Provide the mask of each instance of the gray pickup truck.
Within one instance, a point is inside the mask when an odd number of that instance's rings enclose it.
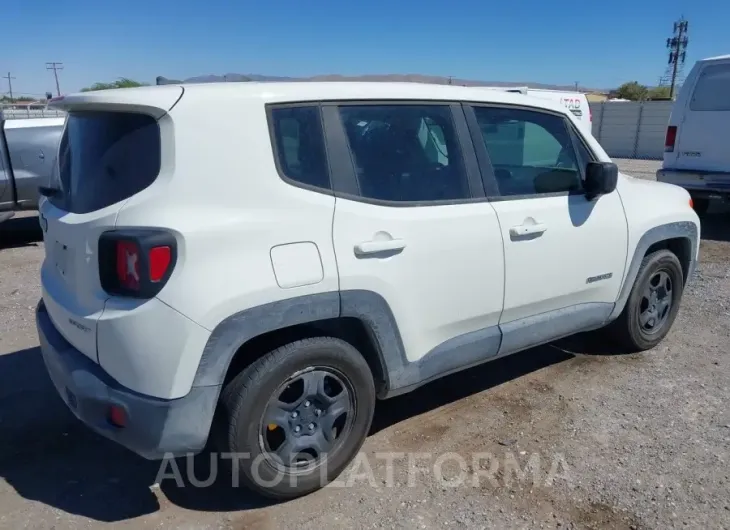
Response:
[[[12,217],[16,211],[37,209],[39,197],[39,187],[49,183],[65,120],[61,117],[22,118],[5,119],[0,111],[0,223]]]

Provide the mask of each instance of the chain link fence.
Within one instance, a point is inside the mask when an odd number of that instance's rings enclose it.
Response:
[[[42,118],[45,117],[65,117],[65,112],[53,109],[48,109],[45,105],[31,104],[30,105],[14,104],[10,105],[6,104],[0,104],[0,112],[4,119]]]

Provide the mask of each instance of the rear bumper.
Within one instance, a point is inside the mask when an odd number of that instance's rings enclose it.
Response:
[[[166,400],[143,395],[128,389],[116,382],[98,365],[68,343],[55,328],[41,300],[36,311],[36,320],[43,358],[50,377],[60,396],[75,416],[96,432],[124,446],[147,459],[159,459],[169,456],[180,456],[201,451],[207,441],[220,388],[216,386],[193,387],[189,394],[180,399]],[[120,406],[126,413],[126,427],[121,428],[112,425],[108,420],[108,410],[111,405]]]
[[[707,172],[687,170],[667,169],[662,168],[657,171],[656,176],[658,181],[677,185],[690,191],[696,196],[719,197],[726,197],[730,196],[730,173],[720,172]]]

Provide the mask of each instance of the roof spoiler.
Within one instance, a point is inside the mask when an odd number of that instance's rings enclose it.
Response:
[[[184,92],[183,87],[178,85],[166,85],[164,86],[155,86],[102,90],[76,93],[55,98],[49,101],[48,107],[65,111],[84,110],[141,112],[153,116],[158,119],[165,115],[181,98]]]

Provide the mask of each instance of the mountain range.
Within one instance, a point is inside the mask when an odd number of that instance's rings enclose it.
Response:
[[[468,86],[496,86],[503,87],[526,86],[532,88],[571,91],[577,90],[575,85],[555,85],[540,83],[520,81],[513,82],[472,80],[415,74],[376,74],[353,76],[346,76],[335,74],[295,78],[297,77],[272,76],[253,74],[244,74],[228,73],[223,75],[202,75],[180,80],[172,79],[161,76],[156,77],[156,84],[180,84],[224,82],[245,82],[306,81],[360,81],[383,82],[411,82],[437,84],[448,84]],[[581,92],[604,92],[607,90],[579,87]]]

